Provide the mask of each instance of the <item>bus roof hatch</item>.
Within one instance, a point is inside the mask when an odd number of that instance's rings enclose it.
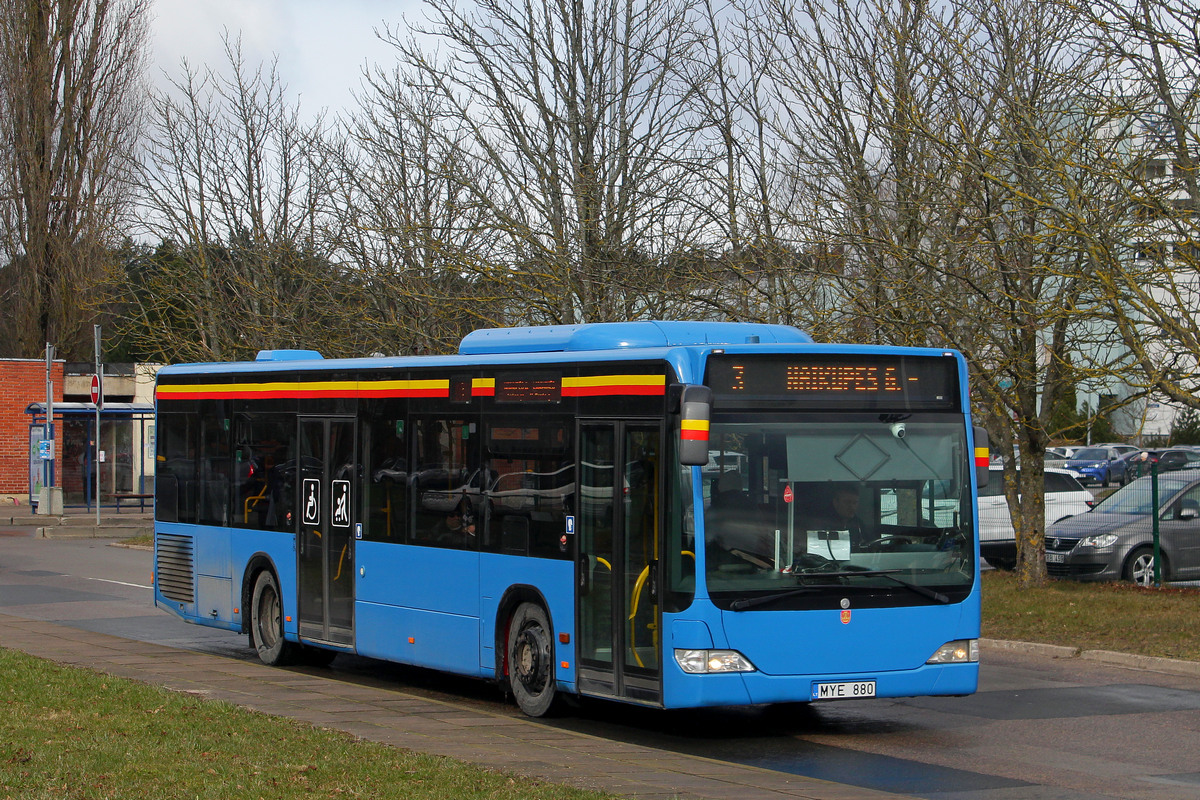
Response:
[[[460,341],[459,353],[463,355],[557,352],[578,352],[619,349],[659,348],[692,345],[728,345],[754,343],[812,343],[812,337],[792,326],[751,323],[668,321],[638,321],[632,322],[545,326],[540,327],[479,329],[468,334]]]
[[[313,350],[286,350],[265,350],[259,351],[255,360],[258,362],[279,361],[322,360],[323,356],[320,352]]]

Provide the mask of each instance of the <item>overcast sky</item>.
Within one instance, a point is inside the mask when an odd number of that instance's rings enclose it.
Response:
[[[358,89],[364,63],[390,64],[394,62],[393,50],[379,41],[373,31],[386,23],[393,24],[421,18],[420,0],[154,0],[152,29],[154,84],[164,85],[163,71],[178,76],[180,61],[185,57],[193,64],[223,65],[221,34],[226,28],[234,38],[240,32],[247,63],[267,62],[277,54],[280,76],[288,86],[290,98],[300,97],[302,112],[314,113],[324,107],[335,113],[353,105],[348,92]]]

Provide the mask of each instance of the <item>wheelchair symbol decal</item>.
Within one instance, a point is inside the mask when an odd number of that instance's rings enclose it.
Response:
[[[302,521],[304,525],[315,526],[320,524],[320,514],[321,496],[320,479],[304,479],[302,490],[303,506]]]

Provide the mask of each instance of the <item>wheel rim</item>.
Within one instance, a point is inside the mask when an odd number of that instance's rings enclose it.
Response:
[[[526,691],[535,696],[545,690],[547,684],[549,671],[549,641],[541,627],[534,625],[521,631],[517,638],[515,650],[514,669],[517,680]]]
[[[281,610],[278,596],[272,587],[265,587],[260,598],[258,610],[258,623],[257,628],[258,640],[264,648],[269,649],[275,646],[279,638]]]
[[[1131,568],[1131,574],[1134,582],[1143,586],[1148,586],[1152,585],[1154,578],[1154,559],[1153,554],[1140,554],[1134,561]]]

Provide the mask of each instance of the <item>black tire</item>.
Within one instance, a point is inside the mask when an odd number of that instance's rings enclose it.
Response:
[[[1123,579],[1147,588],[1154,585],[1154,549],[1146,544],[1134,549],[1126,559],[1122,573]],[[1162,562],[1160,567],[1161,579],[1166,582],[1168,573],[1166,556],[1160,553]]]
[[[276,578],[270,570],[263,570],[256,579],[252,595],[250,636],[252,645],[256,650],[261,661],[267,665],[280,666],[293,663],[299,651],[298,646],[284,639],[282,599]]]
[[[541,606],[533,603],[521,603],[509,621],[507,640],[507,658],[509,683],[518,707],[526,714],[532,717],[541,717],[549,712],[556,698],[554,647],[547,615]]]

